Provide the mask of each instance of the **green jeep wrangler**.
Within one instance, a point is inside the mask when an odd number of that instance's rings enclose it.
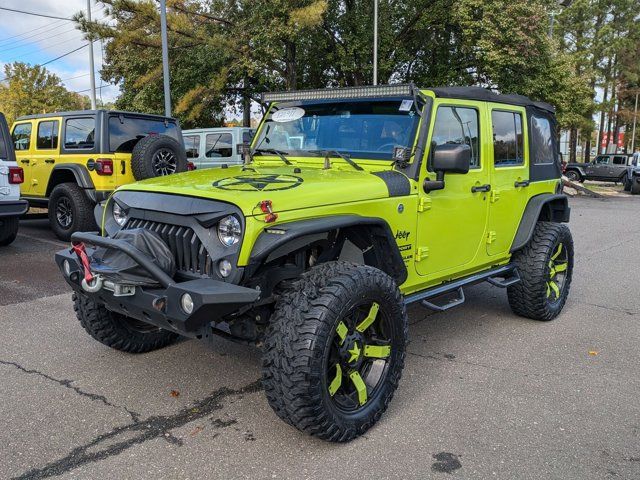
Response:
[[[510,306],[517,315],[540,321],[554,320],[564,306],[572,279],[573,251],[567,197],[562,194],[554,108],[518,95],[501,95],[479,88],[417,88],[411,85],[386,86],[287,92],[263,95],[269,107],[243,165],[150,179],[121,187],[96,211],[102,233],[74,233],[71,250],[59,251],[55,260],[74,292],[73,301],[80,323],[93,338],[114,349],[138,353],[164,347],[181,335],[206,340],[215,334],[263,347],[262,381],[269,403],[283,420],[303,431],[330,441],[348,441],[368,430],[387,408],[402,375],[408,331],[407,305],[415,303],[440,312],[465,302],[464,287],[485,281],[506,289]]]

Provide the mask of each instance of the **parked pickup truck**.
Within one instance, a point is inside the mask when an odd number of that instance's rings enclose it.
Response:
[[[594,161],[582,163],[567,163],[563,173],[569,180],[582,182],[586,180],[608,181],[615,182],[623,182],[627,176],[627,168],[631,163],[631,156],[624,154],[601,154],[596,157]]]

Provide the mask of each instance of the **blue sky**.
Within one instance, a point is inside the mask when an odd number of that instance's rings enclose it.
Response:
[[[74,22],[34,16],[0,10],[0,73],[0,78],[4,77],[3,70],[4,64],[19,61],[34,64],[43,63],[75,49],[86,43],[81,32],[77,30]],[[52,72],[58,75],[69,90],[89,95],[90,82],[89,71],[89,48],[85,47],[65,57],[45,66]],[[0,0],[0,6],[59,17],[69,17],[81,10],[86,10],[87,0]],[[102,63],[102,51],[100,42],[94,42],[95,67],[96,71],[96,87],[104,86],[96,92],[99,99],[101,93],[103,101],[112,101],[118,94],[118,87],[101,83],[99,73]],[[92,1],[93,19],[104,18],[103,5]]]

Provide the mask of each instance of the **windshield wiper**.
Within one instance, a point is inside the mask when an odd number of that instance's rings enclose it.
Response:
[[[335,150],[309,150],[308,152],[313,154],[317,154],[324,155],[327,157],[332,156],[341,158],[345,161],[355,169],[361,171],[364,169],[356,163],[347,155]]]
[[[276,149],[266,148],[258,148],[253,151],[253,153],[257,153],[261,154],[265,153],[269,154],[269,153],[277,155],[284,163],[288,165],[292,165],[292,163],[287,159],[285,155],[288,152],[284,152]]]

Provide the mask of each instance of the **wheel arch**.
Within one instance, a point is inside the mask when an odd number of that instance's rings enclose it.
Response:
[[[584,171],[581,167],[573,166],[569,166],[571,167],[567,167],[565,171],[565,174],[570,171],[578,172],[577,173],[580,179],[582,179],[586,178],[586,175]]]
[[[88,171],[84,166],[76,164],[58,164],[53,169],[48,182],[46,192],[46,196],[49,197],[53,189],[58,185],[62,183],[74,182],[84,189],[93,189],[94,186]]]
[[[570,208],[568,204],[568,196],[561,194],[551,194],[547,193],[534,196],[529,201],[522,216],[520,223],[511,247],[510,252],[512,253],[521,249],[528,244],[533,234],[536,225],[538,221],[547,221],[557,223],[565,223],[569,222],[570,216]]]
[[[364,264],[378,268],[394,278],[399,286],[407,279],[407,271],[390,227],[385,220],[373,217],[363,217],[355,215],[339,215],[306,220],[294,221],[265,228],[255,242],[245,274],[250,276],[265,264],[307,248],[314,243],[331,237],[340,251],[342,247],[339,243],[348,240],[363,252]],[[336,259],[327,257],[326,261]]]

